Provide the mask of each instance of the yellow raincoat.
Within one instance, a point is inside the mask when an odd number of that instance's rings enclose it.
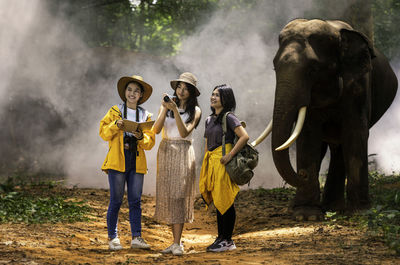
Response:
[[[233,204],[236,196],[240,189],[237,184],[233,183],[225,169],[225,166],[219,161],[222,157],[222,146],[220,146],[212,151],[206,151],[203,161],[200,176],[199,185],[200,191],[205,201],[209,205],[213,201],[215,206],[221,214],[224,214]],[[226,144],[226,153],[229,153],[232,148],[232,144]]]
[[[116,124],[116,121],[121,119],[122,114],[117,105],[116,105],[111,108],[110,109],[100,122],[100,127],[99,134],[103,140],[108,141],[109,145],[109,150],[101,169],[107,173],[109,168],[115,170],[122,172],[125,172],[125,163],[124,148],[123,131],[118,128]],[[136,158],[136,173],[147,174],[147,164],[144,150],[149,150],[155,145],[155,133],[151,130],[143,130],[143,139],[137,141],[137,147],[138,155]],[[147,116],[147,121],[151,120],[151,114]]]

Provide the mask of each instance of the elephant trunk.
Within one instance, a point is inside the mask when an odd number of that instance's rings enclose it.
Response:
[[[303,181],[295,171],[291,165],[288,148],[278,151],[276,149],[286,142],[291,135],[293,126],[297,119],[299,109],[304,106],[308,105],[309,100],[304,94],[300,95],[295,93],[302,90],[294,86],[300,84],[294,80],[281,80],[277,77],[277,82],[275,100],[273,115],[272,138],[271,145],[274,163],[279,173],[286,182],[291,185],[297,187],[302,185]]]

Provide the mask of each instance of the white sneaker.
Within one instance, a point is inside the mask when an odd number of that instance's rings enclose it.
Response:
[[[174,244],[173,243],[171,250],[172,250],[172,254],[175,255],[179,256],[183,255],[184,249],[183,251],[183,247],[182,245]]]
[[[178,247],[178,244],[174,243],[165,249],[160,252],[163,254],[168,254],[172,253],[172,250],[175,246],[176,244]],[[182,243],[181,242],[181,245],[180,245],[183,252],[184,248],[184,247]]]
[[[115,238],[109,241],[109,250],[115,251],[113,250],[119,250],[123,249],[122,244],[121,246],[120,241],[118,237]]]
[[[134,237],[134,239],[132,239],[131,244],[131,248],[142,249],[150,249],[150,245],[145,242],[143,238],[139,236],[140,237]]]
[[[167,254],[172,253],[172,249],[175,243],[174,243],[165,249],[160,252],[163,254]]]

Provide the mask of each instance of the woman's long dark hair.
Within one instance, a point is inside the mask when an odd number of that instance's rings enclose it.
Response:
[[[225,113],[230,111],[233,112],[236,108],[236,102],[233,90],[231,87],[225,84],[224,84],[216,86],[213,90],[213,91],[218,90],[220,97],[221,104],[223,107],[223,109],[215,121],[217,123],[222,123],[222,117],[223,117]],[[212,115],[216,115],[215,110],[213,107],[211,107]]]
[[[196,106],[199,106],[196,94],[196,88],[192,85],[188,83],[185,82],[189,92],[189,97],[186,103],[185,112],[186,112],[190,115],[189,116],[185,122],[185,123],[189,123],[193,121],[195,117],[195,112]],[[179,108],[180,102],[180,101],[176,93],[176,88],[175,91],[173,95],[175,96],[175,102]],[[169,116],[173,118],[174,118],[174,116],[173,112],[169,110],[167,114]],[[195,127],[196,128],[199,123],[201,116],[200,117],[200,118]],[[178,86],[180,82],[178,82],[177,85]]]

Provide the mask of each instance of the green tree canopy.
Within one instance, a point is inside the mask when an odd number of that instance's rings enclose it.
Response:
[[[265,0],[67,0],[47,0],[50,12],[57,16],[63,16],[69,21],[76,32],[91,46],[110,46],[123,48],[128,50],[151,53],[157,55],[172,55],[178,51],[182,37],[192,34],[217,10],[227,11],[236,10],[251,11],[261,3],[265,4]],[[336,1],[326,0],[313,0],[313,6],[304,16],[308,18],[337,19],[343,19],[372,38],[376,46],[390,59],[400,55],[400,50],[398,46],[400,42],[400,33],[398,25],[400,18],[400,0],[340,0]],[[278,32],[283,21],[275,21],[275,27]],[[274,6],[273,0],[267,0]]]
[[[374,40],[375,44],[387,57],[392,59],[400,56],[400,0],[373,0],[372,8],[373,12],[374,22]]]
[[[161,54],[165,55],[172,54],[178,49],[180,42],[180,37],[192,33],[198,25],[201,25],[204,19],[217,8],[217,0],[160,0],[156,1],[150,0],[140,0],[136,1],[124,0],[48,0],[51,12],[55,14],[63,14],[72,24],[74,28],[84,39],[90,46],[113,46],[135,51],[150,52],[154,54]]]

